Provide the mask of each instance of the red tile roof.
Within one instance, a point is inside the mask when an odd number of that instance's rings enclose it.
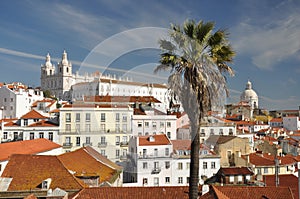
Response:
[[[266,153],[262,154],[251,153],[250,155],[249,153],[249,162],[254,165],[259,166],[268,166],[275,165],[275,157]],[[295,157],[287,156],[280,157],[282,156],[280,156],[276,157],[280,160],[279,163],[279,165],[288,165],[295,164],[296,162]],[[244,156],[245,155],[241,156],[245,159],[247,159],[246,155]]]
[[[58,156],[59,160],[63,163],[68,170],[71,170],[75,172],[74,175],[78,177],[90,176],[91,175],[95,176],[99,176],[99,184],[100,184],[106,181],[113,183],[116,179],[116,175],[117,175],[121,172],[117,169],[121,169],[120,167],[116,165],[117,170],[111,167],[106,164],[109,160],[99,154],[98,153],[97,158],[90,154],[90,152],[95,154],[96,152],[90,148],[90,149],[87,150],[86,148],[80,148],[78,150],[60,155]],[[115,165],[115,164],[111,162],[110,165]],[[106,159],[104,164],[103,159]]]
[[[286,187],[267,187],[245,186],[212,186],[213,191],[215,196],[214,198],[223,199],[241,199],[239,198],[248,199],[261,199],[263,198],[268,199],[266,198],[273,199],[294,199],[294,198],[293,194],[290,188]],[[206,194],[212,194],[212,192],[210,192]],[[202,198],[201,196],[200,199]]]
[[[60,148],[61,146],[49,140],[42,138],[40,139],[29,140],[13,142],[3,143],[0,144],[0,161],[4,161],[9,159],[9,157],[13,154],[37,154],[43,152],[49,151],[55,149]]]
[[[271,122],[283,122],[283,119],[281,118],[274,118],[269,121]]]
[[[219,171],[220,172],[224,174],[225,175],[251,175],[254,173],[247,167],[230,167],[228,168],[220,168]]]
[[[48,117],[44,116],[35,110],[32,110],[30,111],[21,117],[21,119],[44,119]]]
[[[160,145],[170,145],[171,143],[171,142],[165,134],[161,134],[161,135],[143,136],[140,136],[138,137],[139,141],[139,146],[143,146]],[[151,139],[153,138],[154,138],[152,142]]]
[[[173,145],[173,150],[190,150],[191,148],[191,140],[171,140],[171,141]]]
[[[28,125],[28,127],[57,127],[60,125],[56,124],[55,124],[49,121],[48,121],[43,120],[39,121],[35,123]]]
[[[50,184],[50,189],[60,188],[64,190],[78,190],[83,188],[83,184],[76,180],[76,179],[63,165],[56,156],[32,155],[22,155],[18,154],[11,156],[9,161],[3,172],[2,177],[13,178],[8,188],[9,192],[10,191],[31,190],[39,188],[39,187],[43,181],[49,178],[52,180]]]
[[[295,199],[298,199],[298,179],[295,175],[291,174],[280,174],[279,176],[278,174],[279,182],[279,187],[290,187],[294,195]],[[263,177],[263,181],[265,184],[265,186],[276,186],[275,175],[266,175],[264,176]]]
[[[82,190],[76,195],[76,199],[116,199],[116,198],[129,199],[188,199],[188,187],[174,186],[164,186],[162,187],[110,187],[90,188],[86,188]],[[199,191],[201,191],[201,188],[199,188]]]

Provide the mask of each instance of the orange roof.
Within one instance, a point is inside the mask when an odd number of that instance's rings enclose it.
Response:
[[[143,146],[160,145],[170,145],[171,143],[167,136],[165,134],[161,134],[161,135],[143,136],[140,136],[138,137],[139,141],[139,146]],[[150,140],[153,139],[153,141]]]
[[[43,152],[49,151],[58,148],[62,147],[61,146],[49,140],[43,138],[39,139],[29,140],[4,143],[0,143],[0,161],[4,161],[9,159],[9,157],[13,154],[37,154]]]
[[[28,125],[30,127],[57,127],[60,125],[56,124],[55,124],[49,121],[48,121],[43,120],[39,121],[35,123]]]
[[[275,160],[274,162],[275,157],[266,153],[262,154],[251,153],[250,155],[249,153],[249,162],[254,165],[259,166],[268,166],[275,165]],[[280,161],[279,165],[289,165],[297,163],[295,162],[297,161],[293,158],[295,157],[287,156],[282,156],[284,157],[279,156],[277,157]],[[247,159],[247,157],[245,156],[241,156],[245,159]]]
[[[5,123],[4,126],[9,127],[16,126],[20,126],[18,124],[12,121]]]
[[[224,199],[226,198],[231,199],[240,199],[241,197],[244,199],[257,199],[268,198],[285,199],[289,199],[287,198],[293,199],[294,197],[292,192],[290,188],[286,187],[267,187],[247,186],[212,186],[212,189],[215,194],[215,198]],[[212,194],[210,191],[207,195]],[[200,199],[202,198],[201,196]]]
[[[295,175],[291,174],[280,174],[279,176],[278,174],[279,182],[279,187],[290,187],[293,193],[295,198],[298,198],[298,179]],[[270,186],[276,186],[275,175],[266,175],[264,176],[263,177],[263,181],[267,187]]]
[[[283,122],[283,119],[281,118],[274,118],[269,121],[271,122]]]
[[[171,141],[173,145],[173,150],[190,150],[191,148],[191,140],[171,140]]]
[[[220,168],[218,172],[220,172],[225,175],[253,175],[254,173],[247,167],[231,167],[227,168]]]
[[[90,148],[89,150],[86,150],[86,148],[81,148],[77,150],[72,152],[62,154],[62,155],[58,156],[59,160],[63,163],[68,170],[71,170],[75,172],[75,176],[79,177],[83,177],[89,175],[99,176],[99,184],[106,181],[113,183],[115,179],[114,177],[119,174],[118,170],[112,168],[103,163],[104,162],[100,160],[106,159],[105,161],[109,161],[107,159],[99,154],[97,155],[98,159],[97,159],[90,154],[89,151],[91,151],[94,153],[96,152]],[[118,165],[117,168],[121,168]],[[100,157],[101,159],[98,158]],[[113,164],[115,163],[110,163]]]
[[[44,119],[48,117],[44,116],[35,110],[32,110],[30,111],[21,117],[21,119]]]
[[[182,187],[184,186],[162,186],[158,187],[108,187],[90,188],[86,188],[82,190],[76,195],[76,199],[88,199],[86,198],[100,199],[104,198],[109,199],[114,199],[118,198],[127,199],[154,199],[152,198],[159,199],[188,199],[188,186]],[[199,192],[201,191],[201,187],[199,187]]]
[[[3,172],[2,177],[13,178],[8,188],[9,191],[13,191],[30,190],[41,188],[41,184],[45,179],[51,178],[50,188],[54,189],[58,187],[64,190],[78,190],[83,188],[83,184],[80,183],[64,166],[59,160],[56,156],[34,155],[25,155],[17,154],[11,156],[9,161]]]

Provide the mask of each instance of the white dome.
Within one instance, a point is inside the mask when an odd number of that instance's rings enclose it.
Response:
[[[245,101],[247,102],[254,108],[258,106],[258,96],[256,92],[252,89],[252,85],[250,81],[248,80],[246,87],[242,94],[241,93],[240,99],[241,101]]]

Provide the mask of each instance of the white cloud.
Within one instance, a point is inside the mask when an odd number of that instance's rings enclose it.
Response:
[[[233,30],[234,46],[237,52],[251,56],[252,63],[261,69],[268,70],[272,70],[278,63],[295,55],[295,53],[300,49],[300,42],[299,38],[300,32],[300,13],[294,10],[284,7],[286,2],[273,11],[274,13],[268,13],[268,15],[263,16],[259,16],[256,18],[248,18],[242,22],[236,27]],[[281,11],[280,14],[276,13],[279,9],[286,9]]]

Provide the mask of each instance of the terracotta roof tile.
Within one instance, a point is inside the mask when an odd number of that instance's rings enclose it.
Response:
[[[11,191],[29,190],[38,189],[42,182],[47,179],[51,178],[50,188],[54,189],[58,187],[65,190],[81,189],[83,186],[76,179],[63,165],[56,156],[32,155],[22,155],[19,154],[11,156],[9,161],[3,172],[2,177],[6,177],[13,178],[9,186],[8,190]]]
[[[56,124],[55,124],[49,121],[48,121],[43,120],[39,121],[35,123],[28,125],[28,127],[57,127],[60,125]]]
[[[156,145],[170,145],[171,143],[171,142],[165,134],[160,135],[144,136],[140,136],[138,137],[139,141],[139,146],[143,146]],[[153,141],[150,140],[154,139],[153,140]]]
[[[225,199],[225,198],[234,199],[240,199],[241,197],[244,199],[260,199],[264,198],[289,199],[294,199],[293,194],[291,190],[287,187],[266,187],[246,186],[213,186],[213,190],[214,190],[216,194],[216,198],[220,198]]]
[[[165,186],[163,187],[110,187],[90,188],[86,188],[82,190],[76,195],[76,199],[103,199],[101,198],[109,199],[113,199],[120,198],[124,199],[128,198],[133,199],[154,199],[152,198],[159,199],[188,199],[188,187],[174,186]],[[200,192],[201,188],[199,188]]]
[[[231,167],[227,168],[220,168],[219,172],[223,173],[225,175],[251,175],[254,173],[247,167]]]
[[[75,173],[74,175],[79,177],[84,176],[88,176],[92,175],[95,176],[99,176],[99,184],[106,181],[113,183],[115,179],[114,177],[119,174],[119,171],[108,166],[102,162],[99,161],[99,156],[103,161],[104,157],[99,154],[97,159],[92,156],[86,149],[87,148],[80,148],[78,150],[60,155],[59,157],[58,155],[59,160],[70,170],[74,171]],[[95,153],[94,151],[91,152]]]
[[[171,141],[173,145],[173,150],[190,150],[191,148],[191,140],[171,140]]]
[[[49,140],[42,138],[40,139],[29,140],[13,142],[3,143],[0,144],[0,161],[4,161],[9,159],[9,157],[13,154],[37,154],[43,152],[49,151],[58,148],[62,147],[61,146]]]
[[[30,111],[21,117],[21,119],[44,119],[48,117],[44,116],[35,110],[32,110]]]
[[[298,191],[298,179],[295,175],[291,174],[280,174],[279,176],[278,174],[279,182],[279,187],[290,187],[294,195],[295,199],[297,199],[299,198]],[[262,177],[265,184],[265,186],[276,186],[275,175],[266,175]]]

